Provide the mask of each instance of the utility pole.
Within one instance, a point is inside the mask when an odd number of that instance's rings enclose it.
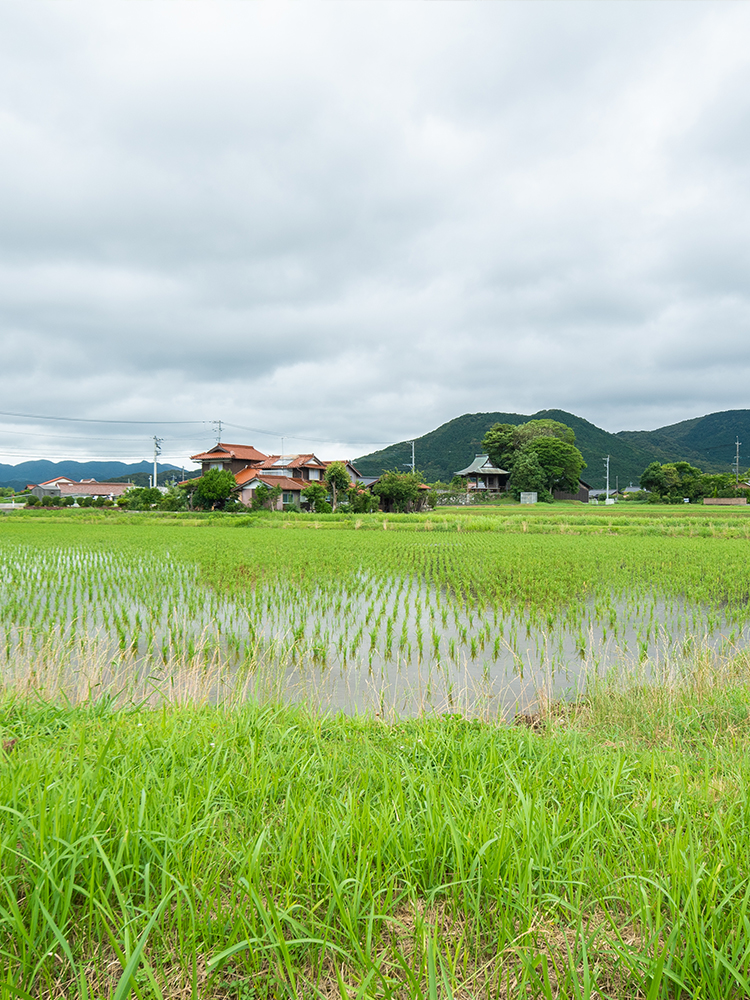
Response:
[[[219,443],[221,438],[222,428],[222,420],[212,422],[214,426],[217,436],[217,443]]]
[[[605,462],[606,468],[606,493],[605,498],[608,502],[610,493],[609,486],[610,457],[609,455],[602,460]]]
[[[736,455],[734,465],[735,467],[736,483],[738,486],[739,480],[739,473],[740,451],[739,451],[741,442],[740,442],[738,437],[736,437]]]
[[[153,439],[154,443],[153,473],[153,487],[157,487],[157,458],[161,451],[162,438],[161,439],[154,435]]]
[[[410,468],[413,475],[415,471],[415,441],[413,440],[405,443],[411,444],[412,455],[411,458],[411,463],[403,463],[403,465]]]

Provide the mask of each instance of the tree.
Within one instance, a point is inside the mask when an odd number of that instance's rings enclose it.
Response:
[[[544,486],[550,493],[556,489],[566,492],[577,493],[579,489],[580,476],[586,465],[582,455],[575,445],[557,436],[547,436],[531,439],[521,453],[534,452],[544,473]]]
[[[159,504],[159,509],[167,511],[177,511],[187,509],[187,495],[185,490],[175,486],[171,486],[163,496]]]
[[[688,462],[665,463],[661,464],[655,461],[649,464],[640,477],[640,486],[666,502],[678,502],[686,498],[694,501],[712,493],[727,488],[714,477],[705,476],[699,468],[691,466]]]
[[[339,492],[343,492],[346,496],[351,486],[351,481],[343,463],[339,461],[335,461],[328,466],[324,475],[324,479],[328,486],[332,496],[332,508],[335,513],[337,506],[337,496]]]
[[[128,490],[121,499],[123,501],[118,500],[118,506],[122,506],[132,510],[151,510],[161,502],[162,496],[161,491],[155,488],[149,487],[135,487]],[[85,497],[80,505],[85,506],[89,506],[94,504],[93,498]]]
[[[372,486],[372,493],[380,497],[381,503],[388,512],[411,512],[421,507],[421,492],[422,476],[420,472],[408,473],[392,470],[383,474],[378,482]]]
[[[332,508],[327,499],[327,490],[321,483],[313,482],[301,491],[302,498],[307,502],[309,509],[317,513],[330,513]]]
[[[251,505],[252,510],[268,509],[271,510],[275,509],[278,499],[283,493],[282,487],[278,485],[270,487],[261,482],[253,492],[253,497]]]
[[[661,464],[657,460],[648,465],[640,477],[639,483],[642,488],[663,497],[668,492]]]
[[[539,461],[537,454],[532,450],[519,455],[515,462],[508,484],[509,491],[513,493],[516,499],[520,499],[520,492],[535,492],[539,495],[544,493],[546,480],[545,473]]]
[[[517,447],[515,443],[515,435],[517,431],[516,425],[497,423],[484,435],[482,445],[490,460],[496,467],[511,471],[516,455]]]
[[[482,444],[493,465],[511,472],[518,455],[535,441],[547,438],[560,441],[575,448],[575,433],[571,428],[561,422],[548,419],[530,420],[520,425],[496,423],[484,436]],[[586,465],[581,455],[582,469]],[[572,493],[578,490],[578,481]]]
[[[228,470],[211,469],[195,482],[193,494],[199,505],[204,509],[222,509],[225,502],[236,488],[236,482],[233,474]]]
[[[360,484],[355,484],[350,487],[347,498],[347,506],[348,510],[354,513],[369,513],[377,510],[379,505],[378,498],[371,493],[367,488]]]

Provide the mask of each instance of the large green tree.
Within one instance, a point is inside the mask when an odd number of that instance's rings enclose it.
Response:
[[[199,479],[194,481],[193,497],[202,509],[222,509],[225,503],[236,488],[236,482],[233,474],[227,470],[212,469],[207,472]]]
[[[536,492],[541,499],[546,499],[546,476],[537,456],[532,450],[520,454],[515,461],[508,485],[508,489],[518,501],[522,492]]]
[[[516,458],[531,442],[541,438],[556,439],[575,447],[575,433],[571,428],[561,422],[549,419],[538,419],[518,425],[497,423],[484,436],[482,444],[493,464],[508,471],[512,471]]]
[[[547,491],[551,493],[555,490],[574,493],[578,491],[580,475],[586,464],[581,453],[575,445],[575,433],[571,428],[561,422],[549,419],[531,420],[521,425],[496,424],[488,431],[483,440],[483,445],[493,464],[510,472],[509,489],[518,496],[520,492],[533,491]]]
[[[557,437],[538,437],[529,441],[521,453],[535,453],[545,477],[545,488],[551,492],[558,490],[573,493],[578,493],[581,474],[586,465],[580,452],[575,445]]]

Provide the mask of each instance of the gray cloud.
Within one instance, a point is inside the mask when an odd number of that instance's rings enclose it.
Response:
[[[746,406],[750,356],[748,131],[750,67],[746,46],[750,15],[742,4],[556,3],[481,5],[196,3],[179,9],[169,4],[8,4],[0,7],[0,395],[3,410],[91,418],[224,421],[271,434],[234,430],[223,435],[270,449],[312,447],[330,455],[419,434],[464,411],[563,407],[612,430],[655,426],[713,410]],[[0,462],[43,453],[141,458],[151,432],[165,435],[165,454],[176,461],[212,438],[210,424],[137,429],[0,419]]]

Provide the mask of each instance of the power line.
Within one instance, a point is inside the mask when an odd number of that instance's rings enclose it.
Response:
[[[206,420],[182,420],[176,421],[155,419],[151,420],[124,420],[70,417],[16,413],[5,411],[0,411],[0,416],[7,416],[35,420],[50,420],[106,424],[122,424],[151,426],[155,424],[162,425],[169,425],[208,424],[213,422]]]

